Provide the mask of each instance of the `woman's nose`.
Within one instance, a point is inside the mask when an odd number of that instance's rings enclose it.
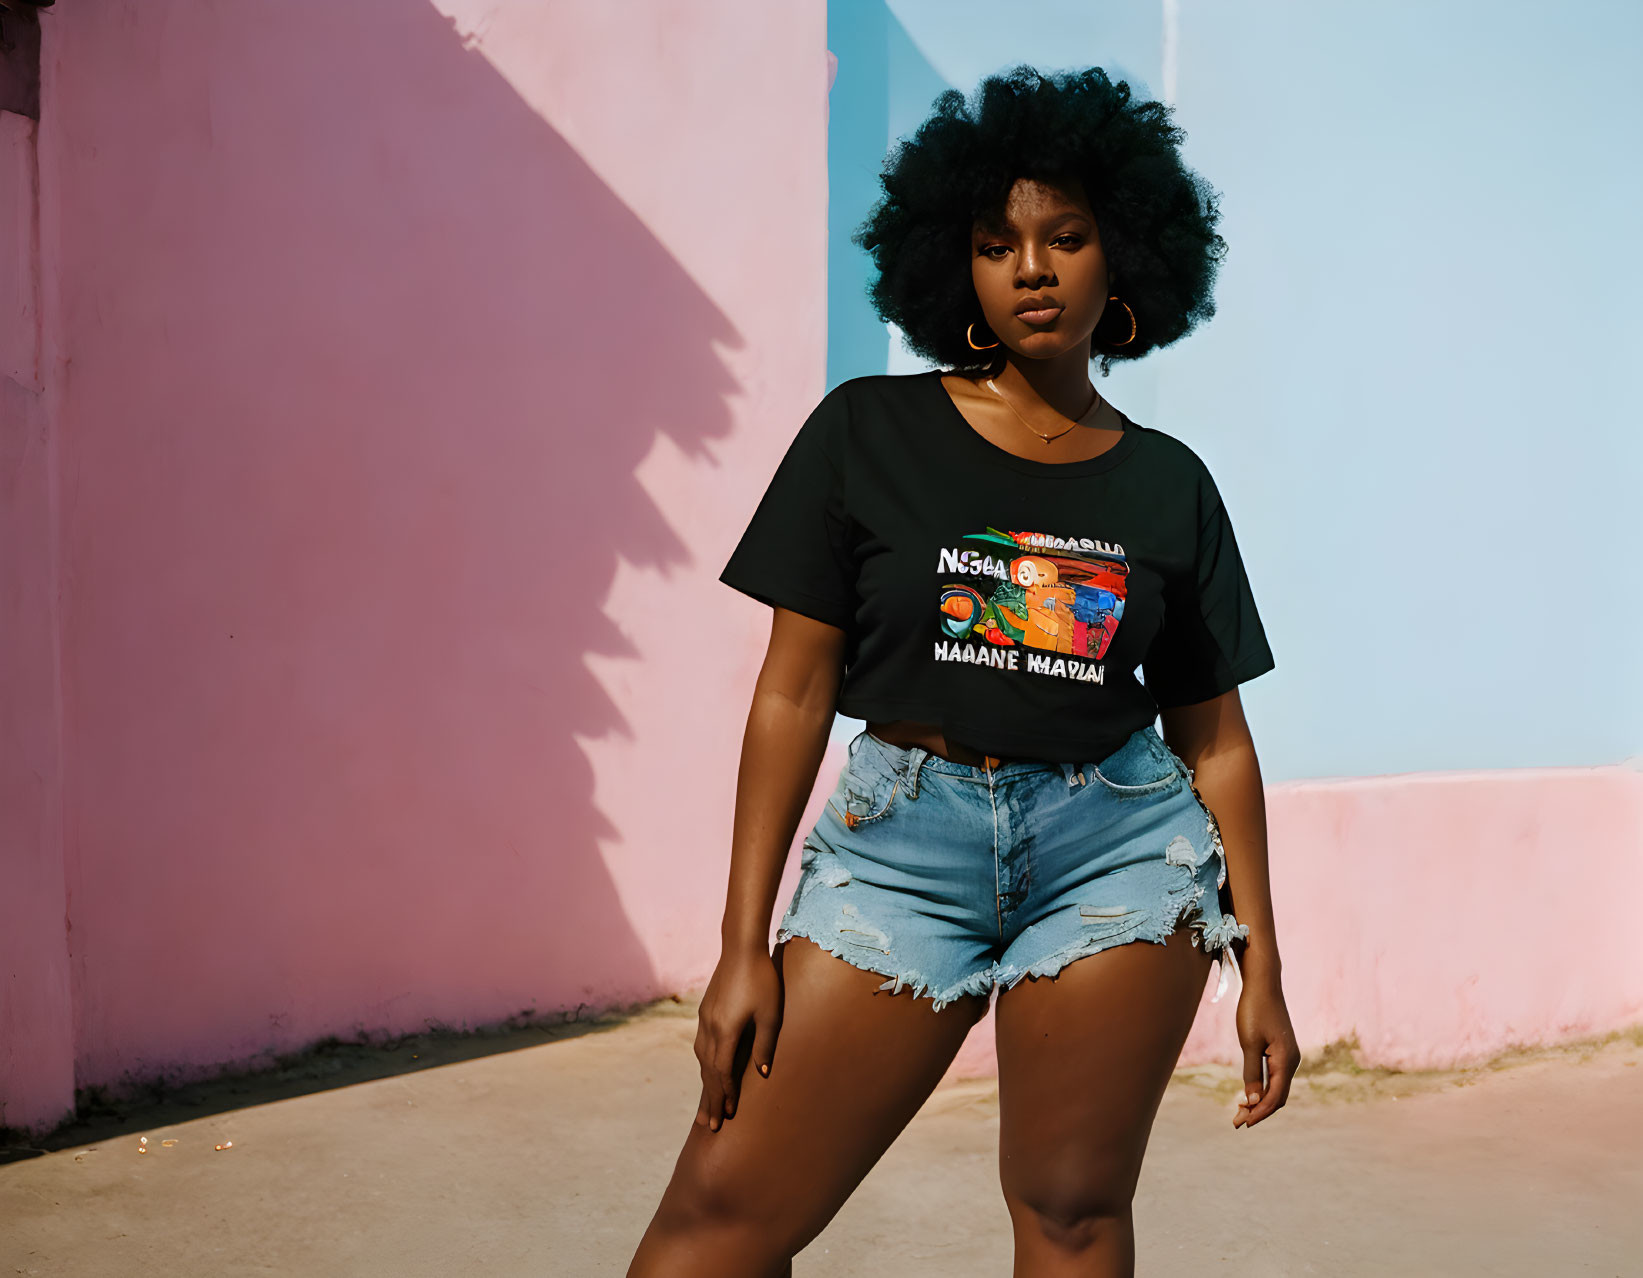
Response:
[[[1028,287],[1038,287],[1050,274],[1042,250],[1030,246],[1024,249],[1020,258],[1022,278]]]

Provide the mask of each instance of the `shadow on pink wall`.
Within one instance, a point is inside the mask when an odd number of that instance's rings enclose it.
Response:
[[[730,321],[582,159],[429,5],[309,3],[267,14],[181,6],[61,24],[50,71],[61,196],[60,330],[69,337],[60,408],[67,929],[73,1070],[42,1077],[50,1051],[11,1061],[1,1122],[61,1115],[69,1086],[190,1073],[352,1031],[471,1024],[659,985],[600,854],[613,822],[594,805],[592,772],[575,738],[621,736],[627,725],[585,660],[633,650],[601,607],[619,565],[673,568],[697,558],[634,476],[661,433],[688,458],[729,429],[732,381],[715,350],[742,344]]]

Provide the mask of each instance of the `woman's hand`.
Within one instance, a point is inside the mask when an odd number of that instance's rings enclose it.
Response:
[[[1234,1127],[1259,1123],[1285,1104],[1291,1081],[1302,1059],[1290,1020],[1277,972],[1263,973],[1258,963],[1250,973],[1247,958],[1236,1017],[1237,1032],[1244,1054],[1244,1097],[1240,1099]]]
[[[723,1120],[734,1116],[743,1071],[751,1060],[765,1077],[769,1074],[781,1018],[782,983],[772,957],[762,950],[723,953],[700,1004],[695,1049],[701,1068],[704,1089],[695,1122],[717,1132]],[[739,1050],[751,1021],[754,1032],[749,1056],[741,1056]]]

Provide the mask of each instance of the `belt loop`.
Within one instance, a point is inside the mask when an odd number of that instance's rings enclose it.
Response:
[[[1077,784],[1074,780],[1074,774],[1077,769],[1077,764],[1066,762],[1059,762],[1058,765],[1063,772],[1066,781],[1069,788],[1073,787]]]
[[[919,773],[924,762],[929,756],[929,752],[922,747],[914,745],[910,750],[905,767],[905,775],[907,782],[907,798],[912,799],[917,799]]]

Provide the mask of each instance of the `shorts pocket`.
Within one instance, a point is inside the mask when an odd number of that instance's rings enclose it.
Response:
[[[1128,797],[1160,793],[1180,784],[1184,778],[1173,754],[1149,726],[1138,730],[1117,750],[1097,764],[1087,765],[1088,770],[1107,791],[1117,796]]]
[[[903,777],[901,772],[882,756],[882,748],[872,741],[858,738],[828,801],[829,809],[850,829],[882,820],[889,816],[902,790]]]

